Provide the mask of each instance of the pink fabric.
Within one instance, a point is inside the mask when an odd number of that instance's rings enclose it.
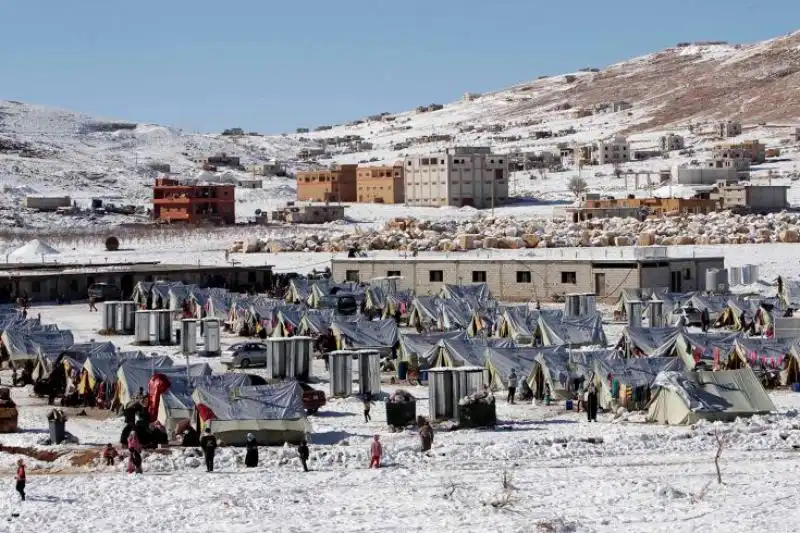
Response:
[[[136,451],[141,452],[141,447],[140,443],[138,439],[135,435],[131,434],[128,438],[127,442],[129,451],[131,449],[132,449]]]
[[[371,454],[374,459],[376,457],[379,458],[382,456],[382,446],[380,442],[378,441],[373,441],[371,445]]]

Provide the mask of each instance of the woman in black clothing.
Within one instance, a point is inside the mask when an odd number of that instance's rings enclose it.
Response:
[[[255,437],[252,433],[248,433],[247,438],[246,447],[245,466],[249,468],[253,468],[258,466],[258,445],[255,439]]]

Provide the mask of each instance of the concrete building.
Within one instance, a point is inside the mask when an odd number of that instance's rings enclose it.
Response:
[[[790,186],[756,185],[748,183],[719,183],[717,187],[711,191],[710,198],[718,201],[723,209],[742,209],[753,212],[764,213],[779,211],[788,208],[787,192]]]
[[[718,137],[724,138],[728,138],[735,137],[742,134],[742,127],[741,123],[737,121],[728,120],[726,121],[722,121],[717,124],[716,132]]]
[[[320,224],[344,219],[345,206],[336,205],[296,205],[290,202],[287,206],[274,210],[270,214],[270,220],[274,222],[279,222],[301,224]],[[265,223],[267,218],[263,215],[256,218],[256,223]]]
[[[357,202],[357,165],[353,164],[345,165],[337,165],[325,170],[298,172],[296,176],[297,188],[297,197],[299,201],[332,202]]]
[[[55,211],[61,208],[68,208],[72,206],[72,202],[70,196],[26,196],[23,203],[23,207],[40,211]]]
[[[235,224],[235,185],[219,184],[200,185],[184,183],[174,179],[166,178],[160,178],[155,181],[153,188],[153,219],[158,220],[172,222],[201,223],[206,222],[230,224]]]
[[[598,299],[616,300],[624,289],[651,288],[667,288],[674,292],[705,291],[705,271],[713,268],[724,269],[723,257],[701,258],[669,258],[663,248],[630,248],[629,258],[622,258],[621,249],[616,249],[605,258],[600,254],[590,258],[581,258],[581,250],[571,249],[553,250],[563,252],[562,256],[548,254],[540,257],[520,256],[511,257],[505,256],[491,258],[467,255],[460,257],[436,257],[336,258],[332,259],[332,277],[337,281],[368,281],[376,277],[397,276],[397,289],[413,289],[417,295],[437,294],[445,283],[454,284],[487,283],[494,298],[501,301],[513,301],[548,300],[557,295],[580,292],[597,294]]]
[[[738,173],[736,169],[731,167],[718,168],[714,167],[678,166],[675,170],[674,178],[677,183],[687,185],[712,185],[721,181],[730,182],[738,182]]]
[[[222,167],[240,168],[240,158],[237,156],[231,156],[224,152],[222,153],[210,156],[196,157],[191,160],[199,166],[205,166],[210,165],[216,167],[224,166]]]
[[[15,295],[26,294],[37,302],[55,301],[60,294],[69,300],[86,300],[88,287],[95,283],[109,283],[120,288],[124,298],[130,298],[136,284],[141,281],[181,281],[187,284],[196,284],[202,287],[219,287],[226,288],[233,292],[264,291],[273,286],[272,267],[267,265],[259,266],[239,266],[177,265],[154,263],[110,263],[102,265],[90,264],[64,264],[60,265],[46,264],[16,265],[12,268],[0,269],[0,303],[9,303]]]
[[[717,145],[712,150],[712,158],[708,163],[708,167],[719,168],[733,168],[740,172],[749,172],[750,168],[751,160],[749,151],[736,145]]]
[[[404,203],[405,195],[404,168],[402,162],[389,166],[358,166],[357,171],[357,201],[365,203],[384,203],[397,204]]]
[[[253,178],[243,178],[239,179],[236,179],[236,186],[240,188],[249,189],[259,189],[263,188],[263,182],[261,179]]]
[[[713,200],[696,198],[687,199],[679,198],[625,198],[623,199],[610,199],[588,200],[584,202],[578,207],[567,207],[566,212],[576,222],[590,219],[619,217],[624,218],[630,217],[641,219],[651,215],[660,216],[673,212],[689,214],[696,213],[708,213],[718,209],[718,202]]]
[[[282,163],[273,159],[266,163],[253,164],[246,167],[247,172],[257,176],[282,176],[286,175],[286,169]]]
[[[662,152],[668,152],[672,151],[681,150],[685,148],[685,141],[683,137],[676,134],[670,133],[660,137],[660,148]]]
[[[614,112],[619,112],[628,110],[632,108],[633,106],[629,102],[625,101],[618,101],[613,103],[611,107],[613,113]]]
[[[405,195],[407,204],[417,206],[472,206],[481,209],[504,203],[508,196],[508,180],[507,161],[505,155],[493,154],[489,147],[459,147],[448,149],[444,152],[407,157],[404,162]]]
[[[623,136],[618,136],[607,140],[602,140],[595,145],[593,157],[594,161],[599,165],[622,163],[630,161],[630,149],[629,144]]]
[[[757,140],[747,140],[730,146],[733,148],[744,150],[751,163],[758,164],[764,163],[766,160],[766,146]]]
[[[796,127],[792,136],[792,137],[795,143],[796,142],[800,143],[800,127]]]

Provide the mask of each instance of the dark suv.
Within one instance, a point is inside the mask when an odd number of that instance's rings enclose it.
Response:
[[[106,283],[94,283],[88,287],[88,298],[96,301],[119,300],[122,295],[120,289],[114,285]]]

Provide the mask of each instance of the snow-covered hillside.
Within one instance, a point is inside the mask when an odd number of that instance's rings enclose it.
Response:
[[[94,196],[113,202],[147,205],[151,194],[149,186],[157,173],[148,166],[153,163],[170,163],[172,171],[191,178],[201,172],[190,158],[224,152],[239,156],[245,165],[277,158],[288,163],[289,172],[314,164],[369,162],[392,162],[407,154],[434,150],[454,145],[489,145],[499,152],[555,149],[558,144],[577,145],[619,133],[627,135],[634,149],[654,149],[662,132],[671,131],[684,135],[694,154],[627,164],[623,170],[654,171],[693,159],[703,159],[714,142],[709,133],[714,121],[728,117],[744,122],[743,138],[757,138],[783,151],[781,159],[756,168],[755,178],[796,173],[799,147],[789,138],[800,118],[800,31],[790,35],[751,45],[699,44],[681,46],[598,69],[544,78],[446,104],[440,110],[381,113],[340,125],[312,125],[323,129],[306,133],[230,136],[190,133],[168,127],[94,118],[82,114],[15,102],[0,102],[0,221],[19,227],[111,225],[127,220],[123,217],[81,218],[15,212],[22,198],[29,194],[68,194],[84,205]],[[526,172],[512,176],[512,195],[551,200],[569,200],[565,182],[578,171],[567,171],[543,177]],[[237,192],[241,218],[294,196],[294,182],[287,178],[267,179],[263,190]],[[614,177],[610,168],[592,167],[582,172],[592,187],[603,192],[622,193],[634,186]],[[619,101],[631,103],[631,109],[611,113],[598,112],[576,119],[576,112]],[[360,218],[382,218],[381,207],[358,208]],[[311,161],[299,159],[302,150],[324,150],[326,154]],[[555,137],[535,138],[538,131],[554,133]],[[792,193],[789,200],[800,201],[800,195]]]

